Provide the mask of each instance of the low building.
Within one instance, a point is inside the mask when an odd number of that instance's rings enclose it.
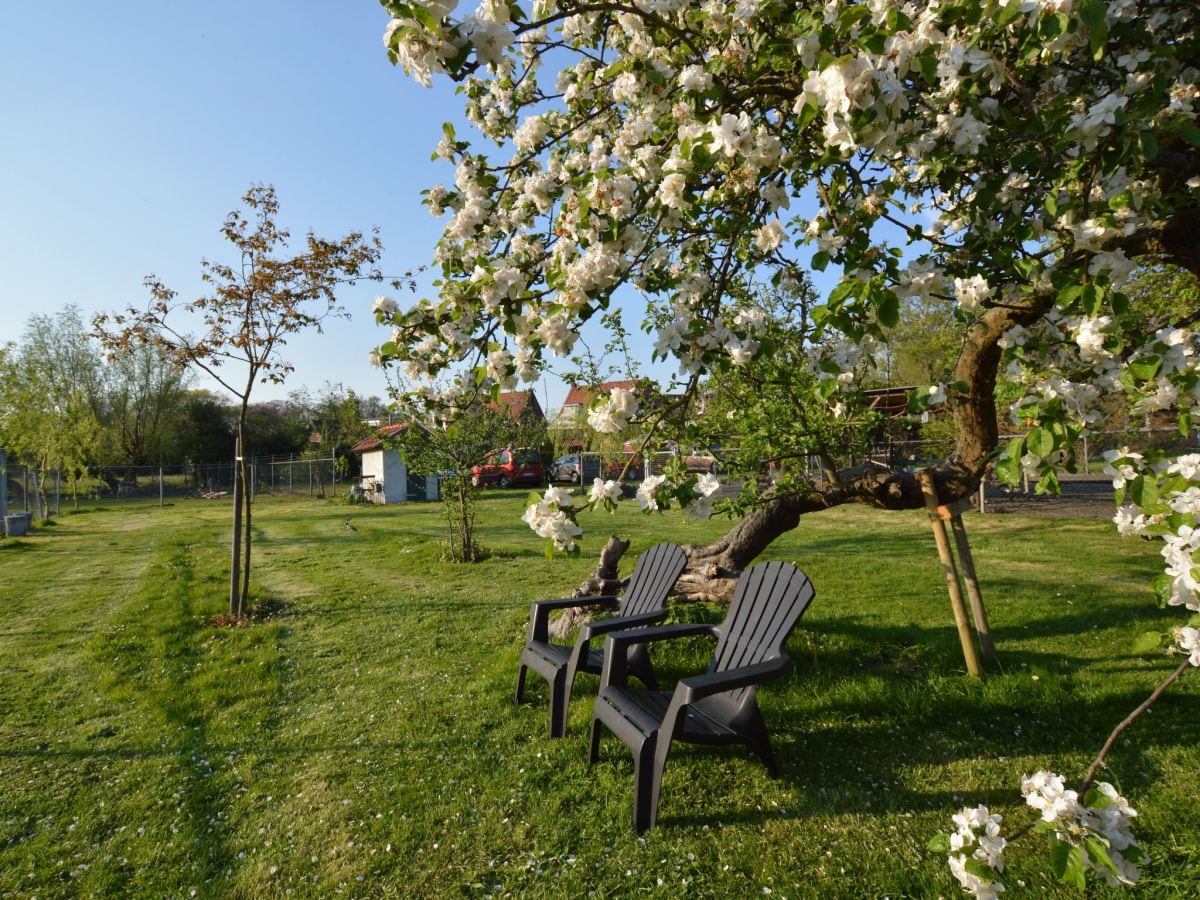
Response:
[[[384,439],[396,435],[408,427],[407,423],[398,423],[381,427],[378,432],[353,446],[349,452],[360,453],[362,457],[360,482],[358,489],[366,502],[381,505],[412,501],[435,500],[439,497],[437,476],[411,473],[399,451],[385,446]]]

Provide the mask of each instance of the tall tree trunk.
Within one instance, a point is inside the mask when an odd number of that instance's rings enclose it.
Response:
[[[240,462],[240,476],[242,487],[244,510],[244,524],[243,537],[244,545],[242,565],[242,583],[241,594],[243,615],[247,610],[247,605],[250,589],[251,562],[252,550],[252,483],[248,475],[248,467],[244,458]]]
[[[241,616],[243,610],[241,573],[242,569],[241,555],[242,545],[242,524],[243,510],[242,481],[240,477],[241,441],[240,437],[235,440],[235,452],[233,476],[233,513],[231,551],[231,564],[229,606],[229,616],[235,619]]]

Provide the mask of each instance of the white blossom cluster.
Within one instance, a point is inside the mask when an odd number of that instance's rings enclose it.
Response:
[[[1004,885],[980,873],[982,866],[1001,874],[1005,866],[1003,855],[1008,842],[1000,833],[1002,818],[999,814],[992,814],[985,805],[974,808],[965,808],[951,818],[957,829],[950,835],[950,848],[949,865],[952,873],[959,882],[965,892],[982,900],[993,900],[1004,891]],[[969,859],[974,861],[973,865],[968,863]]]
[[[1130,823],[1138,814],[1109,782],[1100,782],[1093,790],[1098,796],[1089,806],[1072,790],[1065,787],[1064,779],[1055,773],[1040,771],[1022,780],[1022,792],[1027,804],[1040,812],[1042,821],[1054,827],[1056,839],[1078,847],[1088,838],[1099,838],[1106,849],[1108,858],[1114,864],[1111,869],[1092,857],[1090,853],[1083,854],[1084,864],[1112,886],[1136,884],[1141,873],[1134,860],[1142,858],[1142,852],[1130,829]]]
[[[1114,886],[1136,884],[1140,876],[1138,862],[1144,859],[1144,854],[1130,830],[1130,824],[1138,814],[1110,783],[1103,781],[1090,790],[1086,801],[1075,791],[1066,787],[1063,776],[1044,770],[1022,778],[1021,791],[1027,805],[1039,812],[1041,827],[1050,831],[1056,841],[1073,848],[1082,867]],[[995,878],[1005,870],[1005,853],[1010,843],[1002,834],[1002,817],[981,806],[963,809],[952,818],[956,830],[948,836],[949,866],[965,893],[984,900],[994,900],[1006,888]]]
[[[631,390],[619,387],[611,389],[609,399],[600,402],[588,412],[587,420],[589,427],[601,433],[617,433],[628,428],[631,421],[637,413],[639,404],[636,394]]]
[[[575,550],[577,537],[582,534],[582,529],[574,519],[574,503],[571,490],[551,486],[537,502],[529,504],[521,517],[539,537],[547,538],[552,542],[554,549],[569,552]]]
[[[1200,582],[1197,578],[1197,552],[1200,548],[1200,454],[1190,453],[1169,460],[1160,456],[1152,457],[1123,448],[1105,452],[1105,471],[1113,480],[1114,488],[1129,501],[1119,507],[1113,518],[1119,532],[1128,536],[1157,536],[1161,538],[1165,574],[1170,581],[1167,603],[1200,614]],[[1140,507],[1134,500],[1134,493],[1130,488],[1139,482],[1153,487],[1150,502]]]

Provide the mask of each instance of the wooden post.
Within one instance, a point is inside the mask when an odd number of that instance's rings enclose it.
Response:
[[[922,470],[918,474],[931,524],[945,576],[956,625],[968,673],[974,676],[982,676],[982,668],[976,651],[973,637],[962,595],[957,571],[945,526],[945,522],[932,478],[928,470]]]
[[[955,512],[950,521],[955,540],[976,631],[978,635],[981,653],[984,661],[993,664],[997,662],[996,650],[990,631],[990,627],[975,569],[973,559],[961,513]]]

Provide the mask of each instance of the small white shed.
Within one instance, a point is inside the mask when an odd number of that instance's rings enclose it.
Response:
[[[362,457],[360,486],[367,502],[382,505],[402,502],[438,499],[437,477],[409,472],[407,465],[398,451],[384,446],[382,439],[398,433],[408,426],[405,422],[382,427],[377,434],[363,440],[351,448],[351,452],[360,453]]]

